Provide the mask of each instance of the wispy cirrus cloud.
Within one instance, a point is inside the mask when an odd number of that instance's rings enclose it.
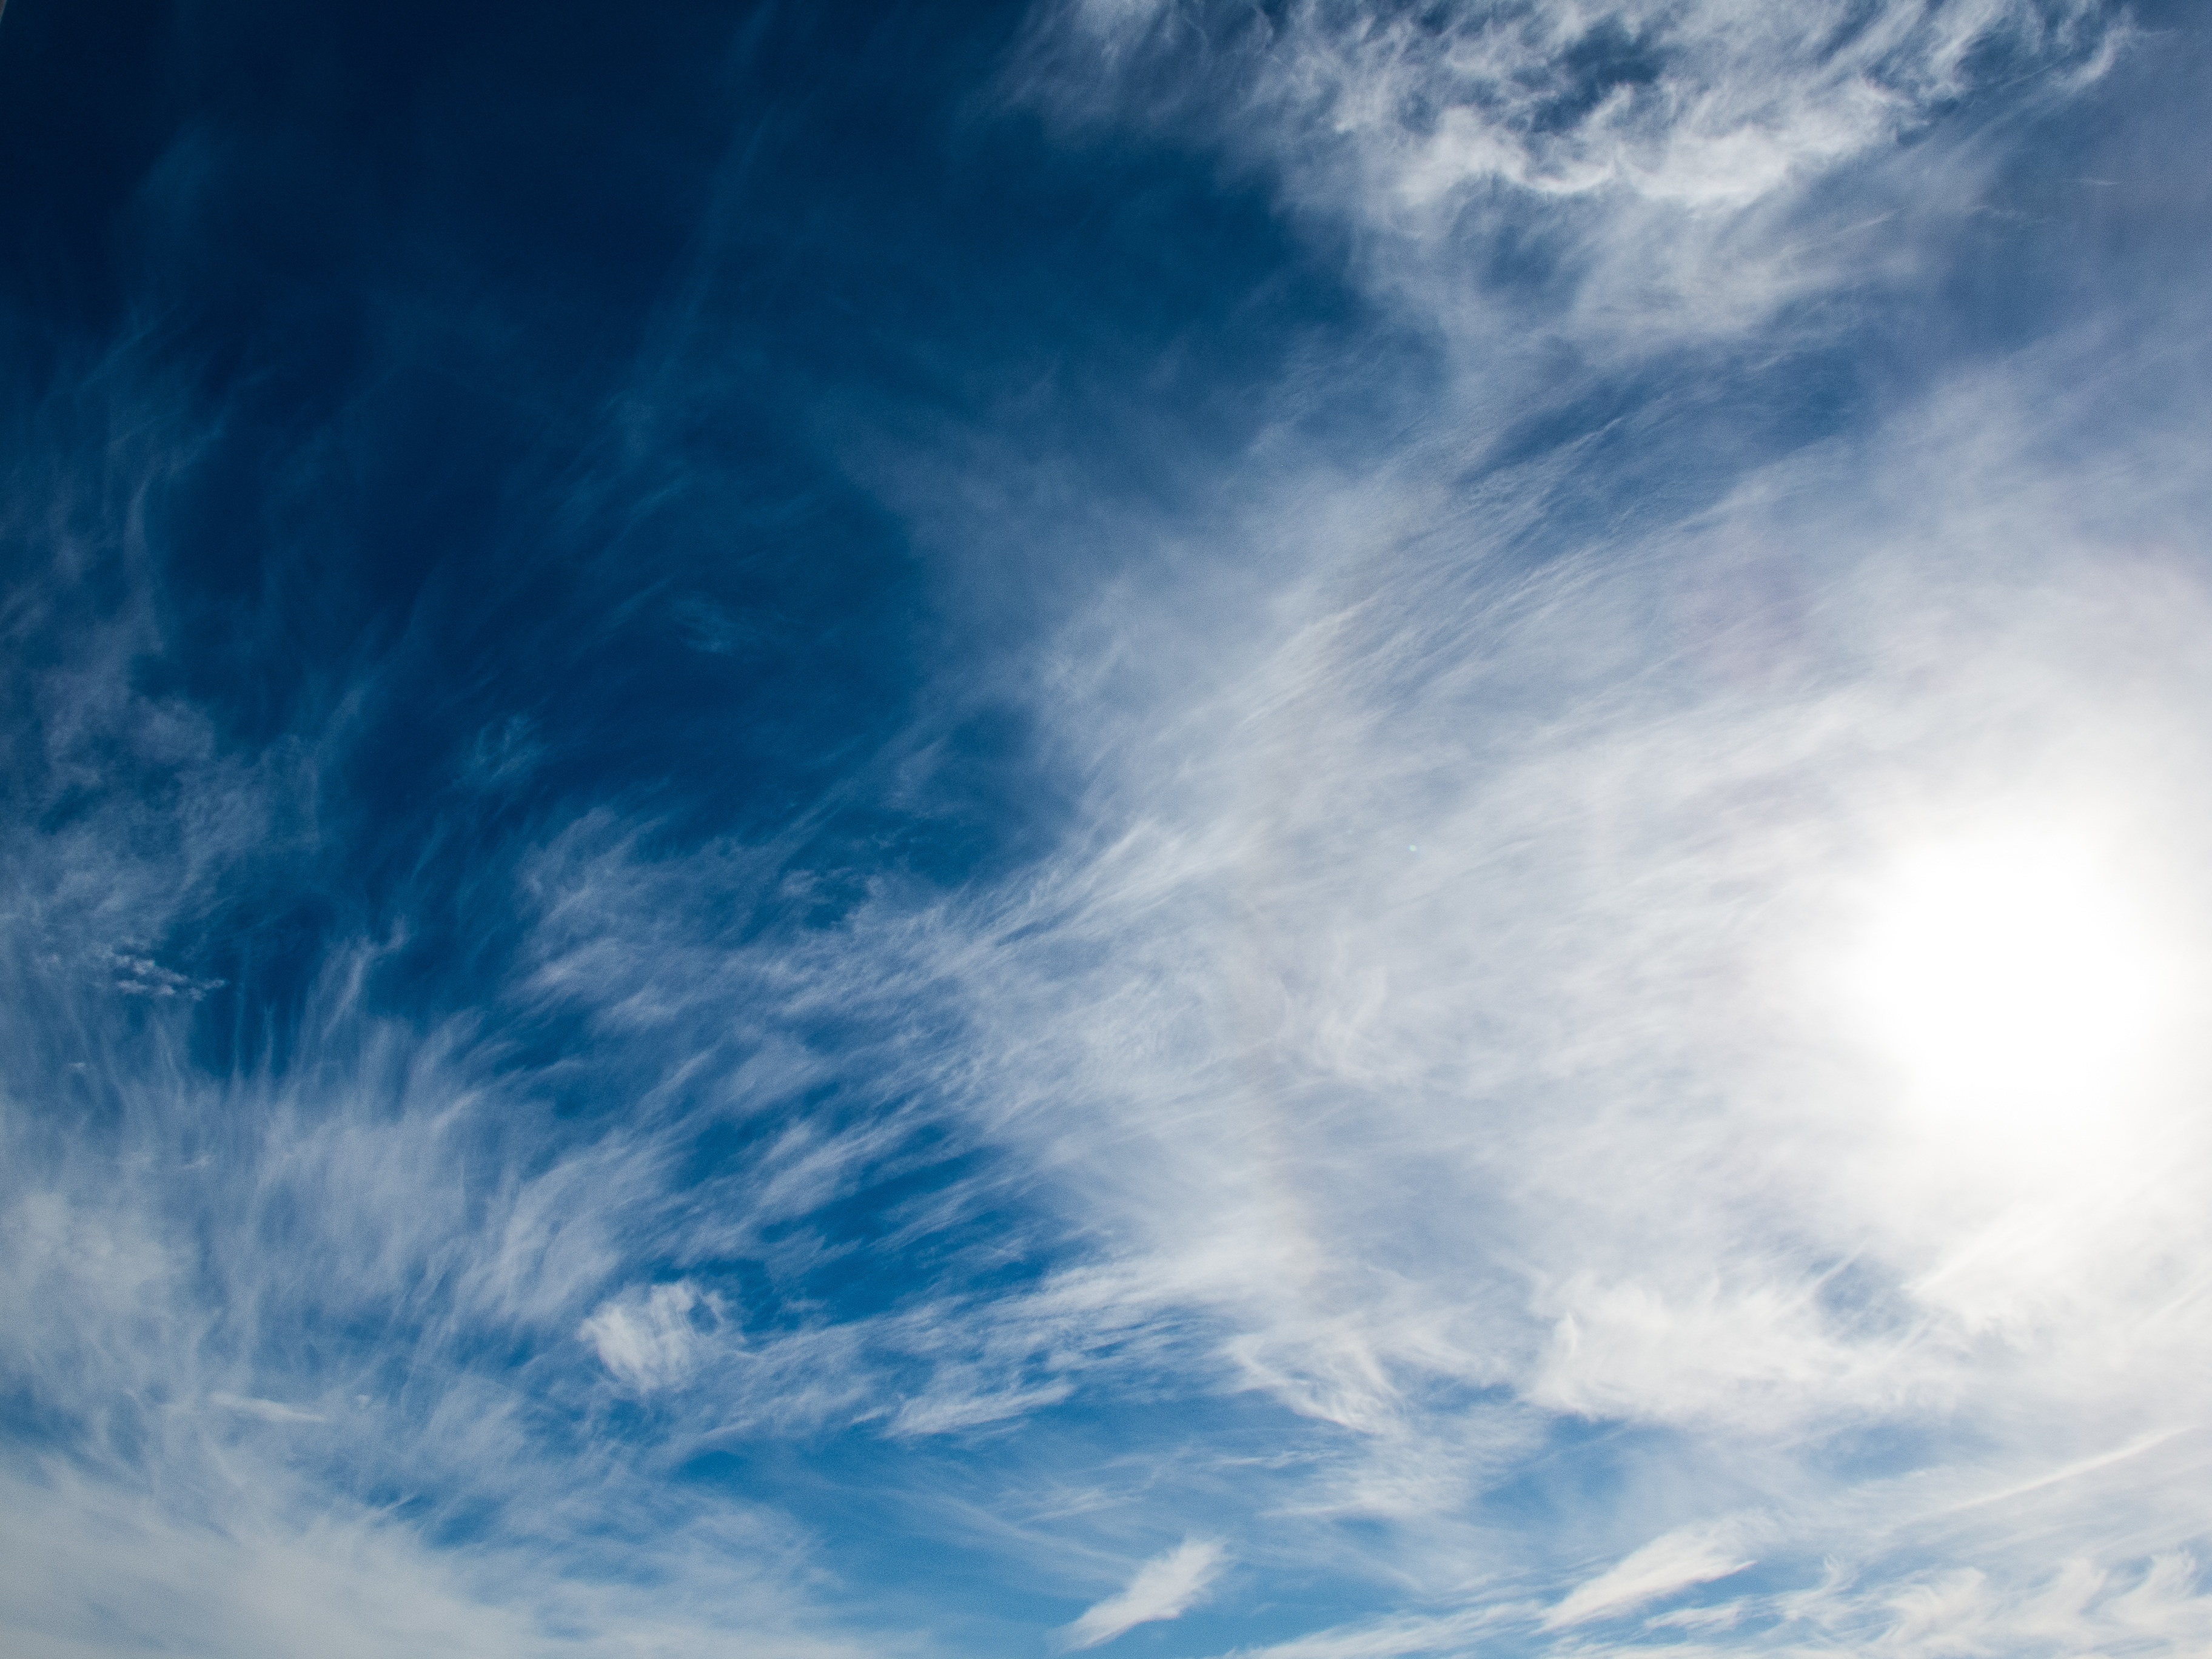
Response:
[[[1731,1577],[1755,1565],[1753,1558],[1744,1553],[1746,1528],[1722,1526],[1679,1531],[1653,1540],[1598,1576],[1577,1587],[1543,1618],[1546,1628],[1562,1628],[1620,1613],[1677,1590]]]
[[[1427,7],[1304,3],[1261,13],[1229,6],[1080,3],[1037,13],[1021,86],[1049,109],[1079,120],[1152,125],[1218,148],[1270,180],[1294,208],[1354,234],[1367,280],[1404,300],[1422,321],[1479,343],[1489,366],[1532,327],[1557,349],[1631,356],[1773,325],[1782,309],[1898,275],[1919,256],[1890,220],[1969,213],[1984,162],[1954,148],[1905,163],[1894,148],[1990,83],[2063,96],[2106,72],[2130,33],[2124,15],[2093,0],[1948,5],[1819,3],[1779,9],[1723,0],[1589,7],[1512,3]]]
[[[1718,3],[1601,9],[1091,8],[1042,12],[1011,74],[1036,107],[1214,147],[1346,246],[1337,276],[1437,348],[1386,388],[1408,425],[1348,447],[1328,423],[1340,386],[1392,380],[1358,339],[1318,343],[1282,378],[1231,477],[1111,489],[1111,423],[1005,416],[839,451],[916,540],[947,604],[1024,571],[875,751],[841,737],[839,781],[765,828],[730,829],[684,787],[737,765],[709,743],[662,792],[574,775],[576,744],[544,711],[470,713],[397,853],[341,817],[352,721],[405,672],[368,657],[296,730],[248,741],[165,679],[159,580],[125,555],[186,442],[117,448],[56,566],[12,611],[25,809],[9,822],[0,1304],[28,1431],[6,1474],[24,1577],[9,1615],[62,1651],[104,1628],[231,1653],[291,1652],[331,1607],[361,1651],[1012,1651],[1051,1630],[1079,1648],[1256,1592],[1245,1653],[1350,1659],[1513,1643],[1531,1652],[2189,1651],[2206,1631],[2200,1383],[2211,1346],[2198,1040],[2161,1026],[2148,1083],[2033,1118],[1912,1096],[1832,974],[1899,858],[2022,818],[2058,822],[2144,891],[2191,974],[2209,885],[2185,832],[2206,807],[2203,315],[2184,304],[1954,362],[1796,437],[1784,428],[1808,349],[1865,320],[1853,301],[1809,323],[1790,307],[1896,286],[1927,299],[1996,161],[1973,111],[2049,106],[2125,67],[2126,25],[2092,7],[1740,8]],[[883,850],[923,831],[964,716],[1013,708],[1025,781],[1065,809],[1024,856],[946,878]],[[637,615],[663,617],[612,670],[761,656],[780,629],[652,571],[568,627],[601,647]],[[210,1011],[279,896],[320,919],[227,1047]],[[66,614],[95,544],[125,600],[91,621]],[[1054,486],[1010,503],[1003,483],[1043,449]],[[1751,405],[1742,428],[1682,419],[1698,396]],[[684,389],[689,347],[640,372],[656,396]],[[1597,386],[1615,402],[1542,423]],[[410,928],[463,941],[410,956]]]
[[[1203,1309],[1233,1376],[1357,1447],[1301,1494],[1318,1512],[1387,1517],[1415,1560],[1462,1526],[1529,1450],[1528,1413],[1655,1428],[1649,1532],[1674,1540],[1557,1605],[1596,1619],[1748,1557],[1687,1544],[1748,1485],[1773,1505],[1775,1571],[1864,1554],[1848,1620],[1870,1630],[1962,1556],[2023,1620],[2048,1546],[1998,1534],[1881,1545],[1872,1523],[1814,1518],[1884,1468],[1816,1474],[1872,1425],[1926,1437],[1928,1468],[1995,1478],[2187,1417],[2203,1332],[2192,1317],[2208,1261],[2185,1197],[2207,1149],[2183,1124],[2196,1051],[2175,1031],[2164,1083],[2062,1154],[2006,1157],[1929,1157],[1939,1124],[1888,1115],[1881,1060],[1839,1016],[1821,975],[1891,848],[2025,814],[2083,811],[2181,915],[2197,915],[2203,876],[2172,840],[2207,773],[2188,731],[2207,694],[2191,644],[2206,600],[2179,547],[2199,507],[2172,442],[2191,426],[2135,428],[2101,460],[2077,445],[2138,364],[2106,364],[2088,340],[1951,386],[1858,449],[1819,451],[1753,475],[1714,508],[1521,575],[1481,540],[1394,544],[1391,505],[1258,519],[1249,535],[1311,573],[1229,659],[1186,662],[1175,622],[1121,616],[1121,667],[1091,706],[1060,703],[1072,750],[1114,732],[1088,821],[1107,827],[994,918],[931,933],[969,1008],[979,1110],[1120,1248],[1143,1300]],[[2117,1583],[2197,1536],[2173,1481],[2143,1467],[2142,1500],[2160,1522],[2112,1534],[2099,1504],[2058,1501],[2052,1521]],[[1699,1638],[1719,1646],[1774,1640],[1771,1617],[1716,1613]],[[2133,479],[2124,526],[2098,503],[2111,466]],[[1488,533],[1510,544],[1515,497],[1500,481]],[[1346,1652],[1416,1639],[1386,1620]],[[1443,1614],[1437,1651],[1465,1639],[1465,1617]],[[1534,1565],[1485,1540],[1500,1571]],[[1382,526],[1354,552],[1341,526]]]
[[[1188,1540],[1176,1548],[1141,1565],[1124,1589],[1093,1605],[1059,1634],[1058,1644],[1063,1650],[1081,1650],[1100,1645],[1140,1625],[1176,1619],[1203,1600],[1226,1563],[1220,1545],[1209,1540]]]

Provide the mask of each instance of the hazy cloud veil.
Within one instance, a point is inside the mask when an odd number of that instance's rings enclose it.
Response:
[[[271,36],[311,96],[185,52],[115,176],[9,200],[23,254],[6,295],[4,1041],[0,1041],[1,1624],[21,1654],[2195,1654],[2212,1642],[2212,659],[2201,21],[2081,0],[1416,5],[1079,0],[945,21],[890,7],[834,27],[763,7],[515,46],[501,33]],[[17,0],[0,32],[0,74],[91,74],[58,11]]]

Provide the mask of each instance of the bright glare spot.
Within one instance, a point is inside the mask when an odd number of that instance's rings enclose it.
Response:
[[[1873,1040],[1904,1073],[1917,1106],[1963,1115],[1978,1127],[2056,1127],[2070,1115],[2094,1116],[2111,1105],[2148,1060],[2174,992],[2172,976],[2139,900],[2091,850],[2063,839],[2002,835],[1927,847],[1900,861],[1875,890],[1865,931],[1844,963],[1847,991]]]

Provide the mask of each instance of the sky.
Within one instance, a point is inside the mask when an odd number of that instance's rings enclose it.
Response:
[[[2201,1656],[2212,1650],[2212,857],[2211,17],[2183,0],[1048,0],[970,5],[13,0],[0,21],[0,1646],[21,1658],[527,1659],[1302,1659]]]

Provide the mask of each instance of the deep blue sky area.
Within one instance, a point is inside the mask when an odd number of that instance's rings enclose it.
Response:
[[[944,615],[902,526],[838,465],[854,433],[1015,418],[1111,434],[1085,460],[1105,490],[1172,491],[1194,447],[1227,455],[1262,416],[1256,395],[1296,330],[1356,327],[1358,302],[1294,252],[1261,198],[1186,158],[1103,144],[1073,157],[1043,143],[1035,117],[988,108],[987,81],[1019,19],[1016,10],[664,9],[640,20],[593,11],[153,12],[28,5],[12,20],[11,149],[52,160],[10,176],[9,283],[25,436],[76,456],[134,442],[166,452],[137,510],[160,527],[150,586],[161,642],[131,666],[143,693],[187,697],[228,746],[343,732],[318,748],[318,835],[349,843],[312,896],[244,891],[198,971],[225,980],[248,1025],[338,931],[386,928],[404,907],[425,951],[483,973],[500,931],[454,890],[534,827],[608,802],[649,817],[669,844],[781,833],[836,895],[884,866],[938,880],[1036,848],[1052,808],[1025,771],[1024,712],[1004,705],[917,710],[938,662],[989,657],[1023,614]],[[868,766],[920,718],[937,720],[940,785],[921,811],[890,805]],[[460,781],[503,743],[534,757],[487,799]],[[1137,400],[1175,411],[1166,431],[1132,432]]]
[[[2206,27],[2194,6],[2094,0],[1030,0],[1000,5],[319,6],[9,0],[0,23],[0,1648],[27,1656],[669,1656],[1414,1659],[1414,1656],[2193,1654],[2212,1638],[2202,1378],[2212,1346],[2203,988],[2212,981],[2212,726]]]

